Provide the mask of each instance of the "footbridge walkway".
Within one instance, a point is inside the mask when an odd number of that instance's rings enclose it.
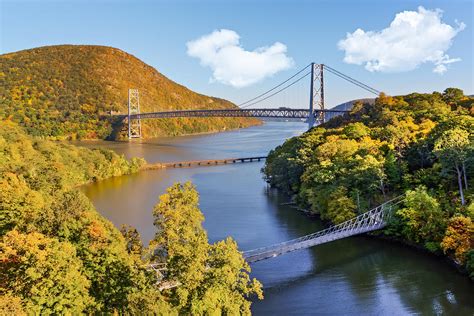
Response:
[[[233,158],[214,159],[198,160],[187,161],[171,162],[161,162],[148,164],[143,167],[143,170],[148,170],[168,168],[182,168],[186,167],[207,166],[211,166],[227,164],[243,163],[252,162],[259,162],[267,158],[267,156],[251,156],[253,157]]]

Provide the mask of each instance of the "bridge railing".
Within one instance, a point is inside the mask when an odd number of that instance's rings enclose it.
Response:
[[[274,253],[279,254],[297,249],[296,245],[302,245],[310,246],[307,242],[317,239],[321,237],[335,234],[339,235],[337,239],[360,233],[383,228],[391,216],[393,207],[403,201],[404,196],[400,196],[385,202],[373,209],[344,222],[320,231],[294,239],[276,244],[243,252],[244,258],[251,258],[256,256]],[[285,251],[286,248],[291,250]]]

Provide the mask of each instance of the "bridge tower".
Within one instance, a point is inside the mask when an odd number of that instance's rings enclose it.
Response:
[[[128,92],[128,139],[137,138],[141,138],[141,125],[140,118],[131,118],[131,115],[140,114],[139,99],[139,94],[138,89],[129,89]]]
[[[311,63],[310,92],[310,98],[308,124],[310,129],[314,126],[316,119],[320,123],[325,123],[325,112],[321,111],[315,116],[315,110],[325,110],[324,103],[324,74],[323,76],[324,68],[324,64],[317,64],[313,62]]]

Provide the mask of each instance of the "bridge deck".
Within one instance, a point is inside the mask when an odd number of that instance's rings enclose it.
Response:
[[[259,109],[238,109],[190,110],[164,111],[144,113],[134,114],[130,114],[130,119],[140,119],[163,118],[194,117],[245,117],[268,118],[281,118],[304,119],[308,118],[310,115],[310,109],[304,109],[280,108],[276,109],[272,108],[263,108]],[[314,117],[318,118],[321,112],[322,113],[332,114],[331,117],[350,112],[346,110],[326,109],[325,110],[315,109],[313,112]],[[118,116],[124,119],[128,117],[128,115],[120,114]]]
[[[201,160],[185,161],[177,162],[163,162],[151,164],[147,164],[143,169],[148,170],[168,168],[181,168],[186,167],[205,166],[209,166],[238,163],[255,162],[263,160],[267,158],[266,156],[258,156],[254,157],[232,158]]]

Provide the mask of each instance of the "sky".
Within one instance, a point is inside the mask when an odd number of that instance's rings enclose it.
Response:
[[[278,0],[246,1],[212,0],[192,1],[82,1],[78,0],[48,1],[0,0],[0,54],[41,46],[63,44],[90,44],[116,47],[136,56],[171,79],[197,92],[228,99],[238,104],[281,82],[311,62],[326,64],[377,89],[393,95],[421,92],[443,91],[446,87],[459,87],[469,94],[474,94],[474,67],[473,54],[474,0],[429,1],[379,0],[348,1],[337,0],[327,1]],[[373,95],[329,74],[325,74],[326,108],[346,101]]]

